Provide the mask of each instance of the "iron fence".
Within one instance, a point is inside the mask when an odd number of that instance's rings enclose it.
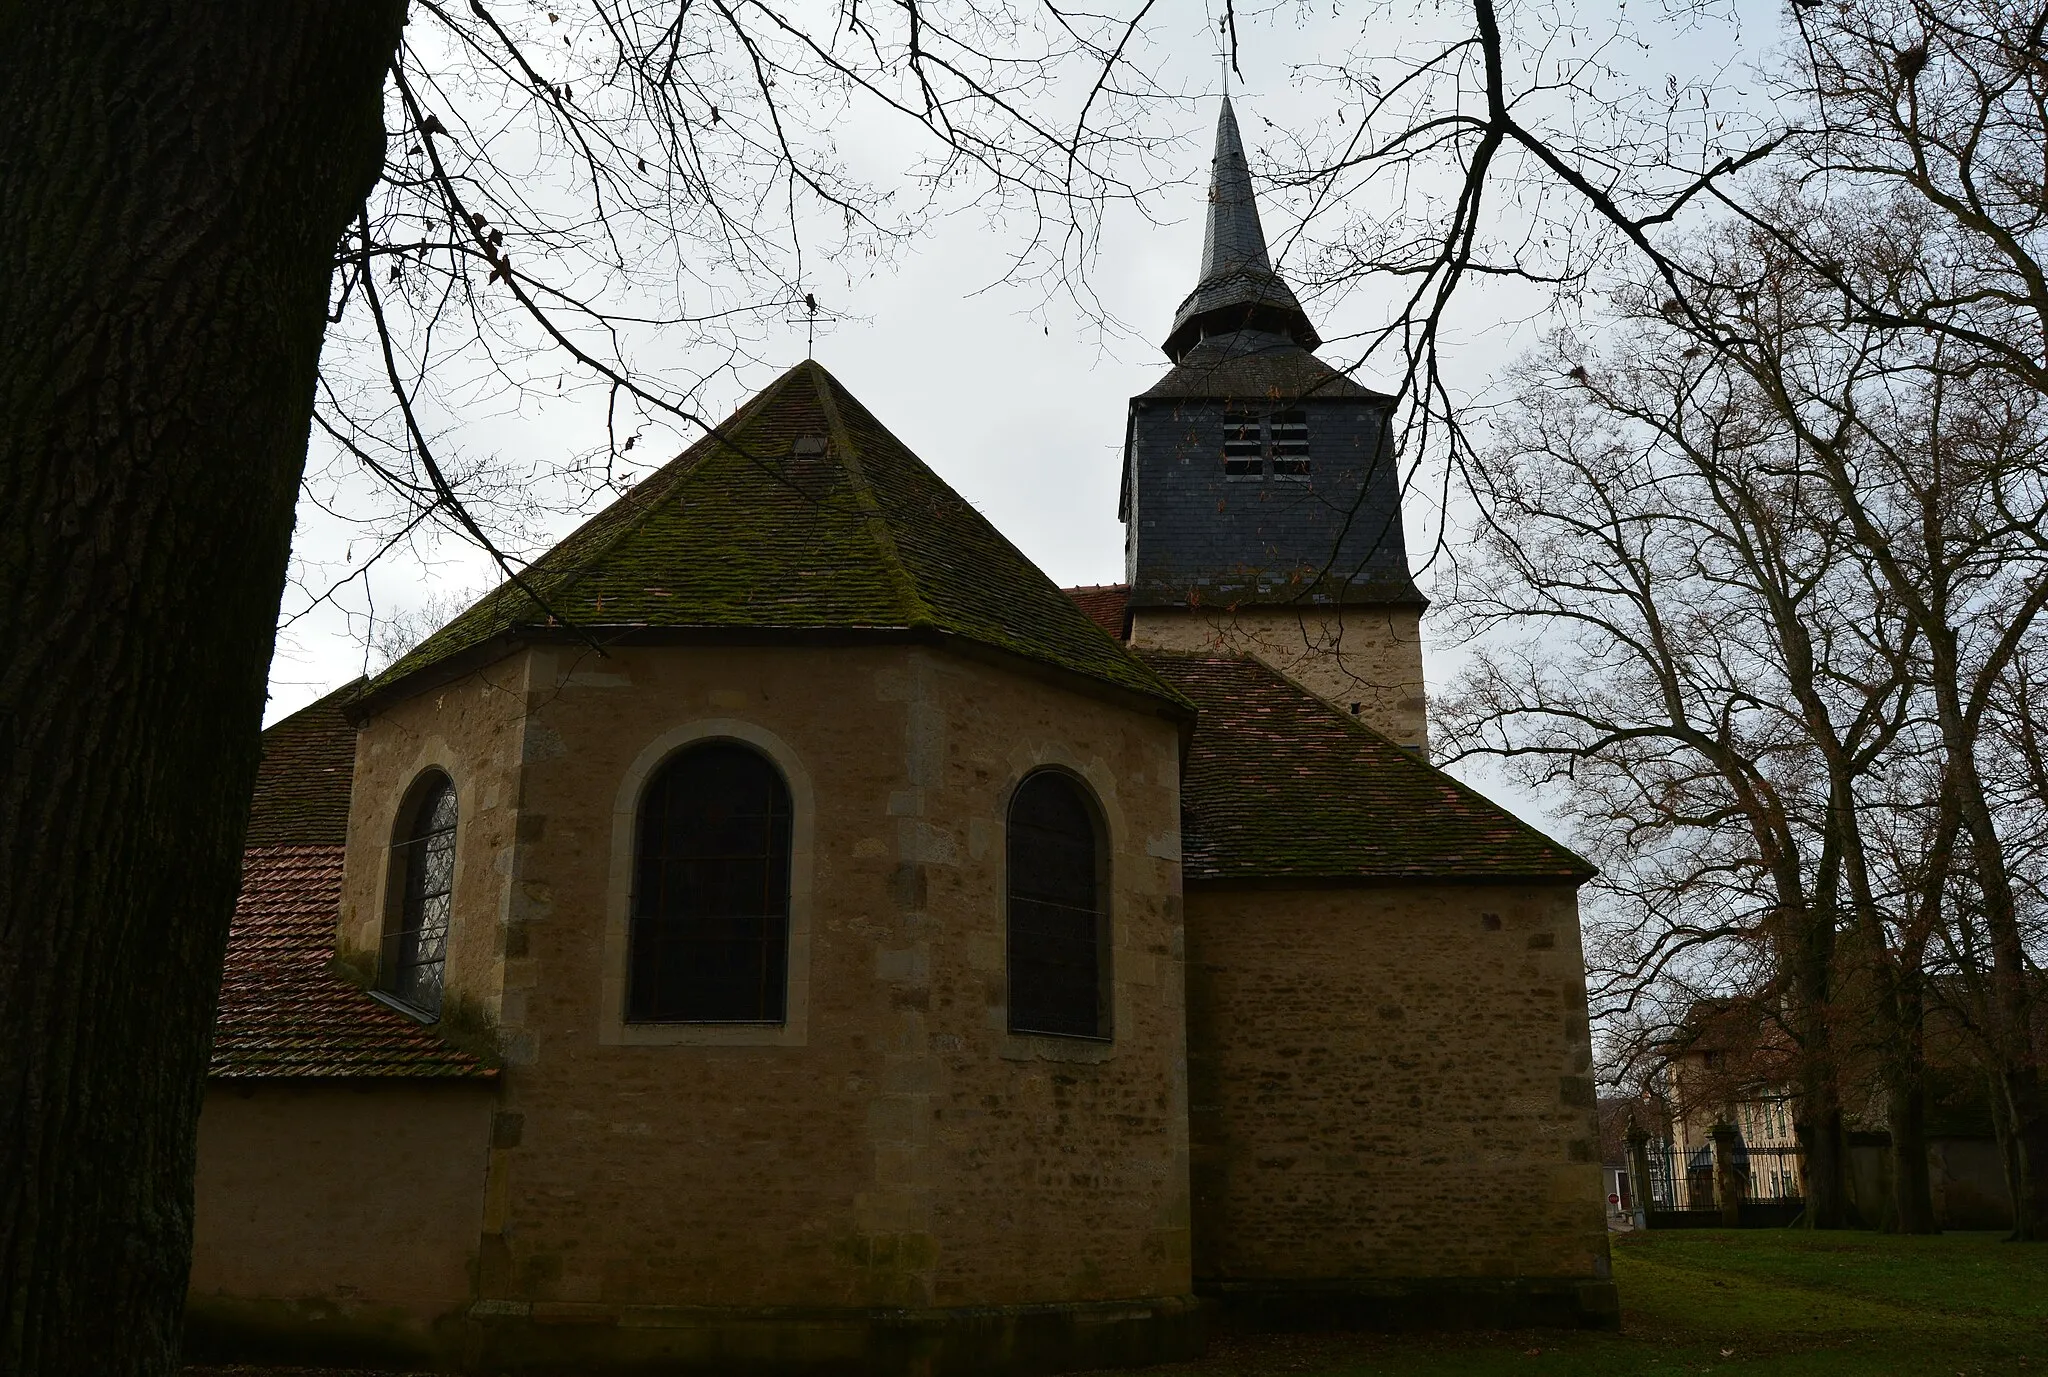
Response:
[[[1649,1144],[1649,1209],[1660,1211],[1712,1210],[1721,1206],[1716,1194],[1713,1144],[1711,1140],[1685,1146],[1670,1141]],[[1732,1156],[1734,1185],[1742,1201],[1798,1202],[1804,1198],[1798,1148],[1751,1146],[1737,1139]]]

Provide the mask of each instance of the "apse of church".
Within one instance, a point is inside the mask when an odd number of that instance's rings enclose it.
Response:
[[[1200,1352],[1204,1325],[1612,1324],[1576,894],[1590,867],[1425,760],[1418,593],[1407,574],[1385,399],[1317,361],[1315,328],[1269,262],[1232,113],[1223,107],[1203,272],[1166,340],[1172,370],[1131,405],[1123,496],[1130,583],[1061,591],[815,362],[794,367],[708,436],[370,682],[350,686],[268,730],[201,1131],[189,1334],[198,1355],[373,1362],[457,1371],[1022,1375],[1168,1361]]]

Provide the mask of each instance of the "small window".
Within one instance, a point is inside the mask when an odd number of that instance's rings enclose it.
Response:
[[[1225,413],[1223,442],[1224,470],[1227,476],[1259,476],[1262,472],[1262,446],[1259,417],[1244,413]]]
[[[396,920],[388,925],[381,962],[382,988],[390,997],[430,1017],[437,1016],[442,1003],[445,951],[451,911],[458,806],[454,786],[445,776],[435,775],[418,788],[416,802],[402,813],[400,836],[392,851],[399,887]]]
[[[1270,420],[1270,451],[1273,473],[1277,476],[1307,477],[1310,472],[1307,419],[1305,411],[1291,410],[1277,413]]]
[[[1081,786],[1063,774],[1044,770],[1026,778],[1012,799],[1007,826],[1007,928],[1009,1028],[1013,1032],[1093,1038],[1108,1037],[1105,985],[1107,930],[1095,811]]]
[[[789,789],[773,764],[749,747],[723,740],[684,750],[654,775],[640,806],[629,949],[627,1021],[685,1023],[782,1023],[786,1016],[792,813]]]

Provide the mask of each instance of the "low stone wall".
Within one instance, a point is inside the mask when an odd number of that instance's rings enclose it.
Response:
[[[187,1351],[194,1357],[447,1365],[460,1359],[473,1282],[493,1095],[489,1083],[216,1081],[210,1084],[200,1120],[194,1248],[187,1313]]]

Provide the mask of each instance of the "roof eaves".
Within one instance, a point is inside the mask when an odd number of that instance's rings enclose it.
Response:
[[[1577,870],[1437,873],[1418,869],[1373,871],[1353,870],[1335,874],[1312,870],[1292,871],[1264,868],[1253,870],[1204,872],[1194,869],[1184,870],[1183,883],[1185,889],[1222,892],[1316,889],[1352,889],[1478,887],[1512,885],[1569,885],[1576,889],[1591,877]]]

